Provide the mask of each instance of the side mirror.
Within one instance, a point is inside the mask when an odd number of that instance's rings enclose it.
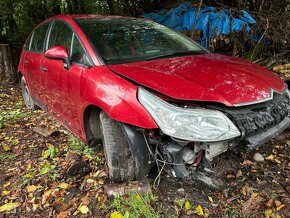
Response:
[[[56,60],[62,60],[64,63],[64,68],[66,69],[70,69],[70,63],[68,51],[66,47],[64,46],[56,45],[58,46],[54,46],[47,49],[44,54],[46,58]]]

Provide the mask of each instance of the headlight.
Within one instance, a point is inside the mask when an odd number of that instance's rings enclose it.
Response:
[[[155,121],[159,127],[165,134],[175,138],[184,140],[193,141],[200,141],[209,142],[225,140],[231,139],[240,136],[240,133],[236,126],[231,122],[231,120],[220,111],[204,109],[186,109],[175,106],[170,104],[166,102],[142,88],[139,88],[138,93],[138,97],[140,102],[145,108]]]

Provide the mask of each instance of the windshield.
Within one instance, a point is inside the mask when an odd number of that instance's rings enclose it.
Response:
[[[154,22],[141,19],[121,18],[81,18],[76,20],[79,25],[82,29],[93,46],[104,60],[106,64],[114,64],[130,62],[150,60],[167,57],[205,53],[206,51],[186,37],[164,26]]]

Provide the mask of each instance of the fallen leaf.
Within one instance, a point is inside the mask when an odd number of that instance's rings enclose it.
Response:
[[[212,203],[213,203],[213,198],[210,196],[208,196],[209,201]]]
[[[284,206],[285,208],[285,206],[286,205],[282,204],[276,208],[277,211],[281,210]]]
[[[57,218],[65,218],[69,216],[70,216],[70,211],[63,211],[59,213],[56,217]]]
[[[228,179],[232,179],[236,178],[235,175],[229,174],[225,177]]]
[[[20,206],[21,204],[16,202],[14,203],[7,203],[1,206],[0,207],[0,212],[9,211],[14,209]]]
[[[2,193],[2,195],[8,195],[10,192],[11,191],[3,190]]]
[[[28,193],[33,192],[36,190],[37,190],[38,186],[32,185],[28,186],[27,185],[26,189]]]
[[[201,205],[198,205],[195,209],[198,216],[204,216],[203,207],[202,209]]]
[[[110,215],[110,218],[123,218],[124,216],[119,212],[116,211],[114,212]]]
[[[280,201],[276,200],[274,202],[276,207],[279,207],[282,203]]]
[[[58,187],[63,189],[67,189],[69,185],[70,184],[66,183],[63,182],[59,184]]]
[[[249,160],[245,160],[242,164],[243,166],[247,166],[254,165],[254,162],[253,162]]]
[[[44,204],[52,198],[52,195],[51,194],[53,190],[49,189],[50,190],[46,190],[44,193],[44,195],[43,195],[41,204],[43,205]]]
[[[266,207],[271,208],[273,204],[273,199],[270,199],[269,201],[265,203]]]
[[[239,171],[236,173],[236,178],[242,177],[243,175],[242,171],[241,170],[237,170]]]
[[[186,210],[190,210],[192,207],[189,201],[186,201],[184,206]]]
[[[5,188],[9,186],[10,184],[10,182],[8,182],[4,184],[3,187]]]
[[[80,204],[78,208],[76,209],[79,211],[83,214],[87,214],[89,212],[89,208],[85,205]]]
[[[97,182],[93,179],[87,179],[86,182],[90,184],[92,183],[96,183]]]
[[[7,152],[7,151],[11,151],[11,147],[7,145],[3,145],[3,150]]]
[[[266,218],[270,218],[272,214],[272,210],[270,209],[269,209],[265,211],[265,216]]]

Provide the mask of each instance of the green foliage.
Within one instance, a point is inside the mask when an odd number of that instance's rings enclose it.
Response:
[[[0,112],[0,129],[3,128],[4,125],[10,123],[14,123],[20,119],[26,117],[30,117],[33,113],[29,111],[28,112],[24,112],[19,108],[14,110],[4,112]]]
[[[69,141],[70,146],[73,150],[80,151],[82,153],[86,155],[92,155],[94,153],[94,149],[93,148],[86,145],[81,141],[79,140],[75,137],[71,137]]]
[[[58,151],[58,149],[52,145],[43,153],[43,158],[47,159],[48,157],[52,159],[56,156],[56,154]]]
[[[15,160],[16,158],[17,157],[13,154],[1,154],[0,156],[0,160],[3,161],[7,159],[11,160]]]
[[[149,218],[156,218],[161,216],[160,212],[151,206],[153,205],[153,204],[157,199],[154,195],[150,194],[141,195],[137,193],[131,193],[130,195],[126,196],[119,196],[113,199],[109,207],[115,211],[113,214],[121,214],[126,218],[144,217]]]
[[[286,0],[286,4],[285,11],[290,11],[290,0]],[[290,14],[289,15],[290,17]]]
[[[48,163],[45,163],[43,167],[42,167],[39,172],[42,176],[43,175],[48,173],[55,168],[55,166]]]

